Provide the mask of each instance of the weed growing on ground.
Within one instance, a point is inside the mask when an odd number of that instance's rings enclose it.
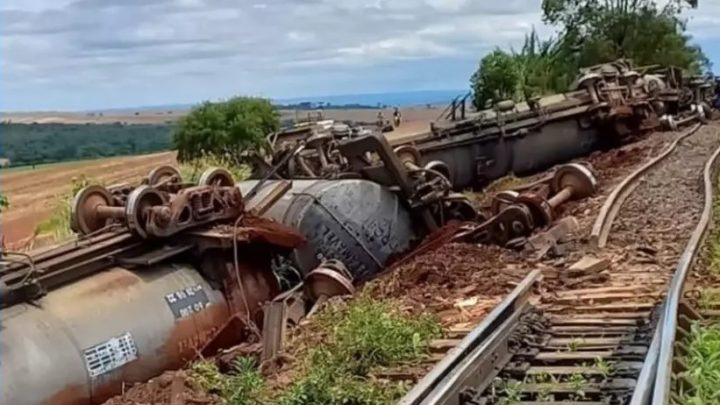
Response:
[[[712,404],[720,403],[720,323],[705,325],[696,322],[692,327],[687,343],[689,349],[684,361],[688,366],[687,376],[693,383],[694,390],[690,393],[683,393],[682,398],[682,403],[688,405]]]
[[[698,299],[698,306],[702,309],[712,309],[717,306],[720,306],[720,291],[715,289],[704,289],[700,291]]]
[[[710,270],[714,273],[720,273],[720,226],[715,225],[711,230],[710,234],[708,236],[707,242],[709,246],[710,266]],[[713,207],[713,214],[716,218],[720,213],[720,199],[715,199]],[[717,188],[720,188],[720,180],[717,186]]]
[[[184,182],[196,183],[204,171],[210,168],[218,167],[227,169],[233,176],[236,182],[247,179],[251,173],[251,169],[246,165],[240,164],[234,159],[220,155],[211,154],[207,154],[202,157],[197,159],[180,164],[179,168]]]
[[[597,370],[601,373],[603,379],[607,379],[614,371],[615,363],[607,361],[607,360],[599,356],[595,358],[594,365]]]
[[[264,380],[253,359],[247,358],[239,358],[234,362],[232,372],[228,375],[221,374],[216,365],[209,361],[201,361],[194,364],[191,370],[191,378],[205,391],[217,394],[222,397],[225,405],[258,405],[267,403],[267,394],[264,390]]]
[[[397,310],[390,302],[377,301],[366,294],[362,294],[345,306],[330,306],[317,317],[321,327],[332,331],[324,344],[309,351],[304,361],[304,375],[281,396],[278,402],[283,405],[318,404],[379,404],[392,403],[403,395],[407,388],[401,383],[383,383],[369,379],[368,374],[373,369],[416,360],[426,353],[431,340],[441,335],[441,328],[438,322],[431,317],[423,316],[411,318]]]
[[[60,242],[73,236],[73,232],[70,226],[70,219],[72,203],[75,196],[81,189],[91,184],[100,184],[100,183],[85,176],[81,176],[72,178],[71,183],[72,186],[70,191],[58,197],[55,207],[47,220],[37,225],[34,234],[36,235],[49,234],[55,242]]]
[[[378,405],[395,403],[409,388],[403,383],[382,381],[368,376],[373,369],[414,362],[427,352],[431,339],[441,336],[441,327],[437,321],[427,316],[411,317],[401,312],[390,302],[374,300],[369,294],[361,294],[345,305],[332,304],[323,308],[313,321],[328,334],[323,343],[304,352],[298,360],[300,368],[299,377],[293,384],[280,392],[272,392],[251,360],[242,359],[236,364],[233,372],[227,376],[221,374],[213,363],[202,361],[192,367],[193,378],[203,389],[221,396],[227,405],[246,405],[269,404],[292,405],[326,404]]]

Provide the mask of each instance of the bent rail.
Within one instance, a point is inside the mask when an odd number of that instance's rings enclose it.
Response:
[[[652,405],[663,405],[669,403],[675,338],[678,325],[678,312],[683,288],[691,267],[697,255],[698,250],[705,235],[712,217],[713,197],[714,197],[713,172],[714,165],[720,153],[720,146],[708,160],[704,168],[703,178],[705,199],[702,215],[681,256],[669,288],[659,329],[660,340],[659,351],[657,358],[657,373],[655,374]]]
[[[483,362],[477,362],[478,358],[484,356],[503,340],[507,338],[523,312],[529,305],[528,300],[532,288],[541,277],[541,270],[534,270],[497,306],[493,310],[474,330],[461,341],[459,345],[442,360],[404,397],[397,403],[401,405],[439,404],[446,403],[451,395],[456,394],[463,385],[467,385],[470,378],[476,378],[481,375],[476,368]]]
[[[590,242],[593,247],[597,249],[601,249],[605,247],[612,224],[623,203],[637,185],[642,175],[672,153],[680,142],[694,133],[700,128],[702,124],[698,123],[681,135],[667,148],[660,154],[634,172],[620,183],[611,193],[601,208],[600,212],[593,226],[590,236]]]

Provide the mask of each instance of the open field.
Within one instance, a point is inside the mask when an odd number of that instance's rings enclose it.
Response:
[[[10,246],[32,235],[37,225],[47,219],[58,200],[58,196],[68,192],[73,177],[83,175],[107,184],[136,180],[158,165],[176,163],[174,151],[147,155],[120,157],[39,165],[34,170],[29,166],[0,170],[0,188],[10,201],[10,208],[2,214],[2,231],[6,243]],[[387,134],[391,140],[400,140],[429,130],[429,121],[422,120],[423,114],[411,115],[407,113],[405,122],[394,132]],[[372,120],[376,114],[366,113],[355,115],[360,119]],[[390,112],[386,117],[392,116]]]
[[[42,112],[20,113],[0,113],[0,121],[9,121],[13,123],[41,123],[86,124],[84,123],[107,124],[119,122],[131,124],[160,124],[174,122],[188,113],[185,109],[177,111],[140,111],[132,113],[105,112],[100,115],[96,113],[91,114],[80,112]],[[379,109],[329,109],[323,111],[324,118],[343,121],[347,120],[359,122],[375,122]],[[443,106],[429,108],[421,107],[401,108],[403,118],[409,122],[421,121],[428,123],[438,117],[444,108]],[[281,110],[281,119],[286,120],[296,119],[301,120],[307,118],[309,114],[315,115],[318,110]],[[392,109],[384,109],[383,114],[386,119],[390,119],[392,115]]]
[[[71,178],[82,175],[109,184],[136,180],[153,168],[159,165],[176,163],[174,151],[140,156],[122,157],[55,164],[39,166],[35,169],[0,171],[0,187],[9,200],[10,208],[2,214],[2,230],[6,243],[10,245],[32,235],[37,225],[46,219],[52,211],[60,195],[67,193],[71,186]]]

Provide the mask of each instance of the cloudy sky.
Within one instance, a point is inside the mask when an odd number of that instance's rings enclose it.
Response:
[[[76,110],[186,103],[241,94],[260,95],[277,98],[373,92],[467,88],[467,80],[482,54],[495,46],[517,45],[534,25],[545,36],[553,32],[540,23],[538,0],[0,0],[0,110]],[[720,0],[700,0],[701,7],[689,14],[691,32],[720,70]]]

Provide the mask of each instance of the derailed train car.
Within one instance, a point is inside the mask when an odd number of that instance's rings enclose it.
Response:
[[[217,169],[204,173],[198,185],[183,183],[177,171],[166,166],[153,171],[138,188],[124,185],[110,187],[90,186],[77,193],[72,210],[72,225],[80,237],[66,244],[30,253],[1,252],[0,271],[0,402],[10,404],[97,404],[121,392],[124,385],[145,381],[168,369],[179,368],[202,353],[211,356],[219,349],[249,339],[263,321],[263,304],[280,295],[279,261],[303,277],[328,258],[339,259],[350,269],[329,277],[326,268],[319,275],[343,284],[368,278],[382,270],[390,258],[407,250],[418,236],[428,231],[412,222],[412,213],[400,195],[367,180],[234,183],[227,171]]]
[[[393,142],[405,162],[409,160],[419,167],[427,167],[440,172],[451,181],[455,189],[477,188],[509,173],[522,174],[533,172],[567,160],[586,155],[592,151],[617,145],[642,132],[655,129],[662,125],[671,129],[687,120],[708,116],[714,93],[712,81],[702,77],[685,77],[679,69],[654,67],[636,68],[629,61],[621,60],[615,62],[582,69],[571,92],[538,98],[517,104],[511,101],[499,101],[492,109],[467,114],[464,103],[455,104],[444,119],[433,123],[427,133]],[[274,136],[274,153],[268,159],[271,164],[285,162],[284,168],[278,174],[289,178],[310,177],[339,178],[348,176],[349,166],[337,149],[344,140],[327,131],[311,131],[306,129],[305,138],[285,138],[287,142],[281,142]],[[260,160],[260,169],[269,166]],[[258,170],[259,177],[265,171]]]

